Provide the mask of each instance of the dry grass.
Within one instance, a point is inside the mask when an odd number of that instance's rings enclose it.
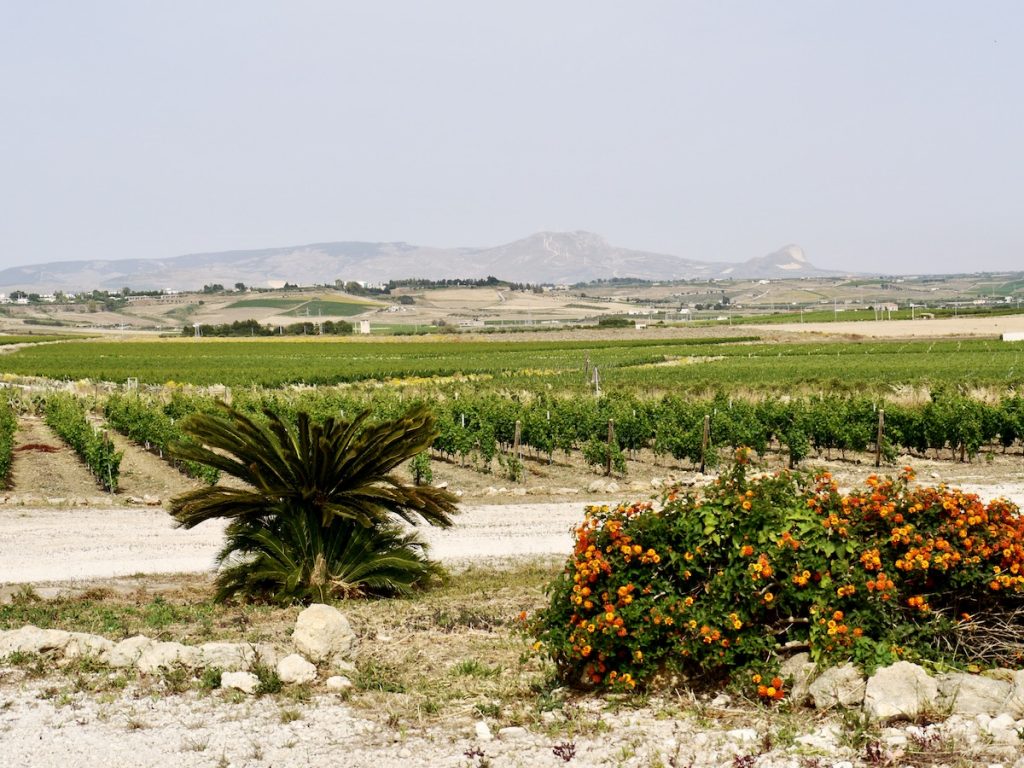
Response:
[[[519,612],[533,610],[543,602],[543,588],[561,565],[556,561],[542,559],[500,567],[471,567],[451,576],[445,584],[411,598],[348,602],[340,605],[360,637],[349,703],[365,714],[405,728],[425,727],[438,722],[471,721],[484,717],[500,725],[536,725],[545,709],[551,709],[552,670],[547,663],[530,653],[527,639],[517,631]],[[139,633],[158,639],[194,644],[211,641],[269,642],[287,649],[299,609],[245,604],[216,605],[209,601],[212,589],[209,577],[185,576],[121,580],[99,583],[66,597],[43,601],[27,590],[0,609],[0,630],[31,623],[39,627],[92,632],[117,640]],[[71,690],[101,691],[109,678],[117,688],[134,681],[145,688],[174,692],[188,690],[209,691],[217,685],[203,676],[175,669],[157,679],[110,677],[103,665],[83,666],[80,662],[63,670]],[[284,702],[309,700],[314,690],[302,687],[283,687],[277,695]],[[36,659],[24,659],[18,664],[27,675],[48,673]]]

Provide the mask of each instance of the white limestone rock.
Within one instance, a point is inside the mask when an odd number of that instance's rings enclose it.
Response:
[[[878,669],[867,682],[865,690],[864,711],[873,720],[885,722],[901,719],[915,719],[920,715],[935,712],[938,706],[938,687],[936,681],[928,675],[924,669],[917,665],[901,660],[892,665]]]
[[[238,671],[236,672],[224,672],[221,676],[221,688],[232,690],[238,690],[249,695],[255,694],[259,686],[259,678],[252,672]]]
[[[861,705],[865,696],[865,680],[859,669],[851,664],[847,663],[836,667],[828,668],[817,678],[808,685],[808,693],[817,709],[829,709],[837,707],[856,707]]]
[[[290,654],[279,661],[277,665],[277,675],[284,684],[304,684],[313,682],[317,676],[317,667],[298,654]]]
[[[23,653],[36,654],[63,649],[71,639],[71,633],[63,630],[43,629],[30,625],[26,625],[18,629],[0,632],[0,659],[18,652]]]
[[[302,611],[297,618],[293,639],[296,650],[312,662],[317,663],[349,658],[355,645],[356,637],[347,618],[334,607],[322,604],[313,604]]]
[[[191,668],[199,667],[201,663],[201,653],[198,647],[184,645],[176,642],[158,642],[150,646],[141,653],[135,665],[139,671],[145,674],[150,674],[180,666]]]
[[[275,651],[271,646],[263,644],[256,645],[247,643],[211,642],[199,646],[199,666],[206,668],[216,668],[222,671],[243,671],[250,670],[254,664],[261,663],[271,666],[276,665],[277,660]]]
[[[809,653],[803,652],[794,655],[781,664],[780,675],[784,680],[790,680],[789,698],[793,705],[802,706],[810,699],[809,685],[816,667],[815,663],[811,659]]]
[[[145,652],[155,644],[153,640],[143,635],[137,635],[118,642],[109,652],[106,661],[109,666],[116,668],[125,668],[134,666]]]
[[[341,675],[336,675],[328,678],[325,682],[325,686],[328,691],[339,693],[343,692],[352,688],[354,683],[348,678]]]
[[[966,673],[949,673],[938,676],[937,681],[939,697],[939,707],[943,711],[968,715],[988,714],[997,715],[1007,710],[1012,688],[1009,682]]]
[[[90,657],[102,661],[106,661],[110,653],[115,648],[115,643],[107,638],[87,633],[73,632],[67,643],[63,648],[64,658],[70,660],[82,657]]]

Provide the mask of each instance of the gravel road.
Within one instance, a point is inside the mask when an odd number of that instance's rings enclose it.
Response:
[[[0,583],[28,583],[103,578],[146,573],[172,573],[201,572],[211,568],[223,538],[223,524],[213,520],[190,530],[176,529],[166,511],[156,508],[0,508]],[[562,503],[463,506],[453,530],[423,530],[435,557],[451,565],[466,560],[501,558],[543,554],[568,554],[571,547],[570,529],[581,520],[586,501]]]
[[[223,524],[213,520],[188,531],[175,528],[169,515],[160,508],[42,508],[0,507],[0,584],[31,583],[104,578],[141,574],[202,572],[211,568],[223,538]],[[568,554],[571,548],[571,528],[581,520],[586,504],[603,502],[582,500],[570,502],[492,505],[464,505],[455,526],[450,530],[423,529],[434,557],[452,566],[472,560],[491,560],[535,555]],[[982,485],[962,484],[964,490],[979,494],[984,501],[1002,495],[1024,509],[1024,482],[1007,482]]]

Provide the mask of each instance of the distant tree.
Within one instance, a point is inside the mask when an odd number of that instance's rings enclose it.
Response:
[[[236,282],[234,285],[234,289],[239,292],[246,292],[246,285],[242,282]]]
[[[411,305],[415,304],[415,300],[412,296],[408,295],[403,295],[399,297],[398,302],[401,305]]]

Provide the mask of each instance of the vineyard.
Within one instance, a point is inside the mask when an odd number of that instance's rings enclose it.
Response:
[[[660,338],[571,341],[465,341],[453,339],[381,342],[325,341],[313,336],[300,340],[226,340],[214,339],[114,342],[80,341],[20,349],[4,358],[3,370],[10,374],[65,380],[85,379],[123,383],[132,378],[152,386],[172,381],[203,385],[279,387],[294,384],[327,385],[368,380],[400,380],[480,375],[507,389],[546,387],[565,393],[583,393],[592,387],[592,369],[598,367],[601,386],[607,391],[702,394],[741,389],[767,393],[800,390],[817,393],[868,391],[884,395],[902,384],[929,388],[945,384],[1006,390],[1024,385],[1024,346],[991,340],[880,342],[759,343],[754,336],[726,338]]]
[[[795,467],[809,459],[871,458],[892,463],[900,453],[969,462],[979,455],[1024,451],[1023,347],[992,341],[761,343],[754,337],[665,339],[658,337],[628,340],[367,342],[211,340],[116,343],[83,341],[21,349],[3,359],[7,379],[19,374],[110,382],[85,399],[64,393],[45,397],[46,422],[76,450],[103,486],[116,489],[119,455],[101,432],[111,428],[192,478],[213,484],[218,477],[208,469],[170,457],[171,445],[187,441],[179,422],[188,414],[216,409],[218,396],[259,420],[268,411],[292,420],[303,410],[320,419],[331,416],[351,417],[367,409],[375,419],[395,418],[412,405],[426,403],[436,415],[440,431],[431,450],[435,459],[520,482],[527,469],[569,462],[607,475],[626,476],[631,461],[651,461],[698,469],[716,466],[721,456],[743,445]],[[0,413],[0,470],[4,459],[4,421]]]
[[[651,398],[613,393],[599,397],[567,398],[541,390],[508,394],[462,384],[413,388],[382,388],[375,386],[289,390],[242,389],[233,394],[232,405],[259,421],[272,412],[291,422],[301,410],[320,420],[330,415],[350,418],[367,409],[374,420],[393,419],[415,404],[426,404],[434,411],[440,431],[431,448],[435,459],[516,481],[524,479],[524,461],[539,467],[580,459],[595,472],[624,477],[628,461],[642,454],[694,469],[717,466],[720,459],[743,445],[764,456],[776,455],[792,467],[813,458],[852,459],[869,450],[889,464],[901,453],[968,462],[981,453],[1024,452],[1024,398],[1013,394],[993,403],[970,398],[950,389],[937,391],[927,403],[906,405],[881,398],[833,395],[820,397],[741,399],[720,394],[705,400],[668,395]],[[45,398],[46,421],[81,455],[99,481],[109,489],[116,487],[120,455],[89,421],[87,411],[102,413],[107,426],[166,460],[185,475],[212,484],[218,475],[193,463],[173,461],[169,453],[172,444],[189,441],[180,428],[181,419],[193,413],[215,411],[219,406],[216,397],[173,388],[156,393],[114,393],[100,400],[61,393]]]
[[[68,394],[57,394],[46,398],[44,416],[47,425],[53,429],[81,458],[102,487],[111,492],[117,491],[122,454],[115,449],[113,443],[90,422],[85,401]]]
[[[17,424],[17,420],[11,405],[7,402],[0,401],[0,488],[5,486],[11,467],[12,455]]]

